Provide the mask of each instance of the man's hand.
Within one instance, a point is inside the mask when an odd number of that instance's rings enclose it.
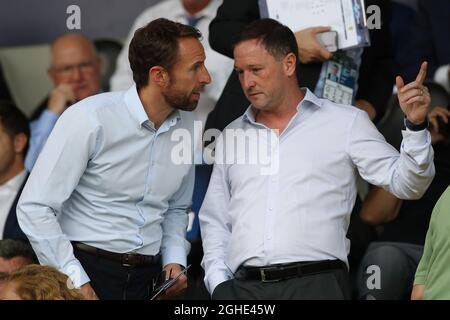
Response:
[[[95,292],[89,283],[86,283],[80,287],[80,290],[84,296],[86,300],[99,300]]]
[[[169,288],[163,293],[158,298],[158,300],[170,299],[180,295],[186,290],[187,286],[187,277],[184,273],[177,280],[174,285]],[[183,267],[178,264],[168,264],[162,269],[166,271],[166,280],[170,278],[176,277],[179,273],[183,271]]]
[[[311,27],[299,31],[295,33],[295,35],[297,42],[299,53],[300,63],[307,64],[313,62],[322,61],[326,61],[332,58],[333,55],[320,44],[316,37],[316,34],[329,31],[332,29],[329,27]]]
[[[442,120],[443,123],[447,125],[450,117],[450,110],[446,109],[447,108],[436,106],[438,107],[433,108],[431,112],[428,114],[428,118],[430,125],[430,129],[432,141],[432,145],[433,144],[437,143],[445,139],[444,135],[440,132],[439,123],[438,119]]]
[[[411,295],[411,300],[423,300],[424,293],[425,287],[425,285],[414,285]]]
[[[63,83],[53,89],[50,95],[48,105],[48,110],[60,115],[64,112],[67,107],[69,103],[71,104],[75,102],[75,96],[74,92],[72,88],[69,84]]]
[[[404,113],[410,122],[417,125],[423,123],[426,119],[431,99],[428,89],[422,84],[426,77],[427,66],[427,62],[423,62],[415,81],[405,85],[403,79],[399,76],[397,76],[396,81],[397,93],[401,109]]]

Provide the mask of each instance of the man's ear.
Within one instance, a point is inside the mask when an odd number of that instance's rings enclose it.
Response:
[[[27,145],[28,139],[25,133],[19,133],[15,135],[14,142],[14,149],[15,153],[23,153]]]
[[[291,53],[290,53],[283,59],[283,63],[285,74],[288,76],[295,76],[296,70],[297,60],[295,54]]]
[[[154,84],[159,86],[164,87],[169,83],[169,76],[167,72],[163,67],[159,66],[153,66],[149,71],[149,83],[154,83]]]

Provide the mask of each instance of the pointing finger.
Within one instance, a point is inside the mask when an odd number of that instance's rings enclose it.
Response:
[[[416,81],[421,84],[422,84],[426,77],[428,63],[426,61],[422,63],[418,74],[416,78]]]

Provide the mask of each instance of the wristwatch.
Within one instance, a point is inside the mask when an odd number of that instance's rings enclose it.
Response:
[[[405,127],[412,131],[421,131],[427,129],[429,125],[429,122],[427,118],[426,117],[425,121],[419,124],[415,124],[411,122],[405,117],[404,121]]]

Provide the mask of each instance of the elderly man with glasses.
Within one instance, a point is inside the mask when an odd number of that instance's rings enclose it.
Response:
[[[50,93],[48,98],[44,103],[43,111],[31,122],[31,133],[30,148],[25,161],[26,168],[31,171],[45,143],[57,120],[67,107],[87,97],[91,96],[100,92],[101,88],[101,63],[94,46],[90,40],[79,34],[66,34],[53,41],[51,48],[51,63],[48,70],[48,74],[54,84],[54,88]]]

